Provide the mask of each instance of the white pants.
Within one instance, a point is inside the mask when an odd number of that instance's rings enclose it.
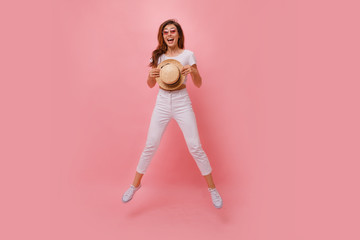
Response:
[[[192,108],[192,104],[186,88],[180,90],[168,91],[159,88],[155,106],[153,111],[149,128],[145,147],[142,153],[136,170],[140,173],[145,173],[159,145],[164,132],[164,131],[172,117],[176,120],[182,131],[188,148],[196,163],[200,171],[203,176],[210,174],[212,171],[209,161],[206,154],[202,148],[199,137],[195,115]]]

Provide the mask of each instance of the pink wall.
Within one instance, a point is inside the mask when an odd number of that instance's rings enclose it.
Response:
[[[283,237],[291,235],[291,223],[279,219],[286,218],[293,207],[291,197],[295,162],[288,159],[294,159],[295,143],[287,139],[294,139],[296,59],[296,4],[287,2],[252,2],[228,1],[223,4],[200,1],[105,1],[82,2],[78,1],[68,1],[55,7],[57,44],[62,62],[58,73],[62,80],[55,82],[55,89],[66,97],[56,99],[61,110],[55,114],[60,123],[60,137],[66,149],[63,154],[65,174],[64,179],[69,185],[74,182],[86,186],[96,184],[114,185],[116,191],[126,189],[132,181],[137,163],[145,143],[148,126],[155,101],[157,88],[150,89],[146,83],[150,54],[157,44],[157,28],[167,18],[177,18],[185,32],[185,48],[194,51],[203,80],[203,85],[199,90],[189,80],[188,89],[198,122],[201,141],[212,165],[215,183],[223,195],[225,206],[222,213],[216,213],[213,220],[222,226],[217,230],[210,230],[209,236],[225,227],[231,230],[223,236],[240,234],[244,237],[268,235],[278,231],[280,220],[286,227]],[[159,191],[163,187],[171,195],[180,188],[185,194],[200,194],[200,189],[206,192],[206,185],[187,149],[181,132],[174,120],[168,127],[157,153],[143,179],[144,189],[151,186]],[[198,234],[204,235],[208,224],[203,215],[213,208],[209,199],[204,202],[196,202],[196,208],[209,208],[203,212],[191,213],[190,221],[199,222]],[[148,223],[153,217],[167,219],[169,215],[160,213],[151,217],[144,212],[138,222],[152,228]],[[153,201],[156,190],[151,191],[144,198]],[[119,202],[117,207],[131,212],[131,205],[125,207]],[[182,203],[181,199],[169,199],[169,204]],[[159,211],[160,207],[155,204],[150,211]],[[176,226],[170,226],[169,233],[176,231]],[[124,215],[124,224],[132,222]],[[262,229],[263,233],[249,227]],[[187,225],[180,221],[173,224]],[[290,194],[283,195],[285,188]],[[195,186],[199,191],[191,192]],[[273,214],[278,220],[273,222]]]
[[[19,15],[1,15],[11,18],[7,31],[26,41],[27,46],[8,39],[3,46],[13,46],[13,51],[7,50],[8,60],[2,64],[7,81],[16,94],[5,93],[1,96],[11,100],[3,100],[5,116],[17,116],[13,119],[3,117],[6,140],[2,145],[5,162],[3,187],[10,198],[5,198],[1,215],[6,216],[2,239],[68,239],[275,239],[359,239],[359,234],[354,230],[359,219],[358,168],[359,122],[359,42],[357,4],[353,1],[344,1],[341,5],[332,1],[222,1],[144,1],[80,1],[54,1],[50,10],[49,1],[41,9],[30,4],[13,7]],[[201,88],[196,88],[189,77],[187,85],[197,119],[201,141],[212,165],[215,183],[224,200],[224,207],[219,211],[212,206],[205,182],[187,149],[181,131],[173,120],[168,127],[158,150],[143,180],[143,187],[129,204],[121,203],[121,195],[130,185],[143,147],[158,88],[150,89],[146,83],[150,54],[157,44],[157,28],[167,18],[177,18],[185,33],[185,47],[195,53],[203,83]],[[14,52],[27,57],[12,58]],[[23,84],[15,85],[18,79],[25,80]],[[14,30],[24,28],[24,34]],[[23,68],[13,67],[22,64]]]

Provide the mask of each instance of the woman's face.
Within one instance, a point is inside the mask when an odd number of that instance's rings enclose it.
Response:
[[[167,25],[166,25],[163,31],[163,36],[164,40],[168,47],[172,48],[173,47],[178,46],[178,44],[179,34],[175,25],[173,24],[169,24]]]

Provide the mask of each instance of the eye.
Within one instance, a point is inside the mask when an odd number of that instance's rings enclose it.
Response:
[[[176,31],[176,29],[171,29],[170,31],[173,35]]]
[[[163,33],[165,35],[166,35],[170,32],[168,30],[164,30]]]

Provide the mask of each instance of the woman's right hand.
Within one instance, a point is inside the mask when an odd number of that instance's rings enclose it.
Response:
[[[154,68],[152,68],[149,72],[149,76],[152,78],[156,78],[160,77],[160,69]]]

